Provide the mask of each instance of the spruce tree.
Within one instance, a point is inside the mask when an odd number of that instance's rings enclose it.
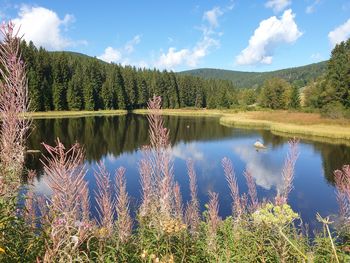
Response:
[[[78,66],[72,78],[69,82],[68,88],[67,95],[68,106],[69,110],[81,110],[83,107],[83,81],[82,77],[83,75],[83,71],[81,66]]]

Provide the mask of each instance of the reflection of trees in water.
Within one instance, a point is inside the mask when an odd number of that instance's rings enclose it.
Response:
[[[132,152],[137,150],[143,145],[148,144],[148,124],[146,116],[140,115],[131,114],[120,116],[94,117],[34,120],[34,128],[28,140],[28,148],[44,150],[40,143],[43,142],[53,145],[54,141],[57,137],[68,147],[77,141],[84,146],[86,153],[86,159],[91,162],[100,160],[104,156],[108,154],[117,156],[125,152]],[[199,140],[216,140],[225,138],[244,137],[261,137],[264,143],[273,149],[286,143],[288,138],[272,134],[271,132],[263,130],[234,129],[220,125],[217,118],[207,117],[188,117],[164,116],[165,126],[170,129],[170,141],[174,145],[181,141],[188,142]],[[342,168],[342,165],[350,163],[350,151],[349,147],[342,145],[335,145],[324,143],[314,142],[303,140],[303,143],[309,143],[313,145],[315,150],[321,153],[325,175],[328,182],[333,183],[333,170]],[[41,165],[39,160],[40,154],[29,154],[27,157],[27,167],[30,169],[40,169]]]
[[[132,152],[137,150],[143,145],[148,144],[148,124],[146,116],[131,114],[130,115],[99,117],[71,118],[34,120],[34,129],[28,140],[28,149],[42,149],[41,142],[53,145],[58,136],[64,145],[68,146],[78,142],[85,147],[87,161],[96,161],[108,154],[117,156],[125,152]],[[232,136],[232,129],[220,125],[216,118],[196,117],[195,118],[171,116],[164,116],[165,126],[170,129],[170,138],[173,145],[182,140],[186,142],[196,140],[213,140]],[[39,160],[39,154],[27,156],[27,167],[31,169],[37,169],[41,166]]]
[[[350,147],[340,144],[331,144],[322,142],[318,142],[306,140],[303,140],[303,143],[312,144],[315,151],[319,152],[321,154],[324,173],[326,179],[329,183],[334,184],[334,178],[333,174],[334,170],[339,169],[346,164],[350,164]],[[267,131],[259,131],[263,139],[265,144],[271,145],[272,149],[273,148],[280,146],[284,144],[288,141],[288,138],[272,134],[271,132]]]
[[[286,137],[278,136],[273,134],[269,131],[265,130],[260,130],[260,133],[262,137],[263,141],[265,145],[269,145],[269,147],[275,148],[281,146],[286,143],[289,139]]]
[[[350,164],[350,150],[348,146],[342,145],[335,145],[324,143],[314,143],[314,149],[320,152],[322,156],[322,160],[324,172],[325,177],[329,183],[334,184],[334,176],[333,172],[337,169],[341,169],[342,166],[346,164]]]

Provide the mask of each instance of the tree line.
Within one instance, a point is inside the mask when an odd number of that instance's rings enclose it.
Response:
[[[326,73],[316,81],[307,86],[305,90],[305,105],[312,108],[321,108],[328,114],[341,114],[345,112],[349,112],[350,104],[350,39],[349,39],[336,45],[332,51],[330,60],[328,62]]]
[[[309,80],[305,85],[301,85],[301,82],[289,82],[284,79],[276,77],[270,78],[265,80],[262,86],[245,89],[240,89],[237,95],[237,100],[239,105],[258,105],[264,108],[279,109],[298,109],[302,106],[307,109],[319,111],[329,117],[350,117],[350,39],[336,45],[331,54],[331,58],[327,62],[325,72],[316,79]]]
[[[202,108],[227,108],[244,107],[255,105],[265,108],[278,109],[298,109],[302,106],[327,112],[345,112],[350,106],[350,40],[338,44],[333,50],[330,59],[326,65],[325,73],[315,80],[312,78],[306,83],[304,79],[291,82],[279,77],[272,77],[265,79],[262,85],[249,88],[238,88],[230,80],[211,79],[185,74],[177,74],[171,71],[139,68],[104,62],[98,59],[72,52],[49,52],[42,48],[36,48],[32,42],[27,43],[22,40],[21,47],[22,55],[27,67],[29,92],[31,100],[31,109],[38,111],[64,110],[137,109],[146,107],[148,99],[154,95],[160,95],[163,100],[164,108],[183,108],[187,107]],[[304,70],[310,68],[306,66],[300,68]]]
[[[32,42],[27,43],[22,40],[21,47],[22,56],[27,67],[29,95],[31,100],[31,109],[38,111],[63,110],[70,110],[133,109],[145,108],[150,97],[157,95],[162,96],[164,108],[182,108],[186,107],[207,108],[229,108],[236,102],[236,90],[231,81],[219,80],[206,80],[199,77],[178,75],[171,71],[160,71],[156,69],[145,69],[104,62],[98,59],[71,52],[49,52],[42,48],[36,48]]]

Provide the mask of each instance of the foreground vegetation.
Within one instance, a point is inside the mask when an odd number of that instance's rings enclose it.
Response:
[[[251,170],[244,173],[248,187],[248,193],[240,193],[232,163],[226,157],[221,161],[232,199],[232,216],[223,219],[219,217],[218,193],[208,192],[209,200],[204,213],[200,214],[197,193],[196,175],[192,161],[188,160],[188,174],[190,190],[190,200],[183,204],[180,186],[175,182],[169,137],[169,130],[165,128],[161,113],[161,97],[155,97],[147,103],[150,112],[148,116],[150,144],[142,148],[142,158],[139,162],[139,168],[142,199],[134,212],[130,208],[130,198],[126,190],[125,168],[118,168],[112,178],[102,162],[95,169],[96,191],[90,194],[86,174],[84,150],[77,143],[67,150],[58,138],[54,147],[43,143],[46,152],[42,158],[44,173],[52,192],[51,196],[36,196],[33,182],[36,171],[27,171],[24,166],[25,136],[30,128],[30,120],[22,117],[29,111],[25,68],[18,53],[19,40],[13,31],[14,24],[2,24],[3,41],[0,46],[1,68],[0,112],[2,119],[0,137],[0,262],[7,262],[284,262],[348,262],[350,242],[350,165],[334,172],[337,198],[340,206],[339,215],[334,224],[328,217],[315,215],[322,225],[321,231],[315,233],[315,238],[311,239],[305,226],[288,204],[288,196],[293,187],[294,167],[298,157],[298,141],[293,139],[281,173],[283,185],[271,200],[259,200]],[[96,204],[97,215],[92,215],[90,204],[93,198]],[[135,213],[136,217],[131,217],[131,212]]]
[[[43,158],[44,168],[52,193],[51,197],[37,196],[34,191],[34,186],[29,183],[25,196],[16,197],[24,200],[24,206],[18,206],[7,185],[3,185],[1,196],[1,214],[0,259],[6,262],[93,262],[340,262],[348,262],[349,230],[348,214],[349,198],[348,184],[350,177],[350,166],[344,166],[343,170],[335,173],[341,212],[338,224],[333,224],[327,217],[316,216],[323,226],[322,231],[316,232],[314,240],[309,238],[307,228],[301,223],[299,215],[293,211],[287,203],[289,194],[293,186],[294,166],[298,157],[298,142],[294,140],[290,141],[290,150],[281,173],[284,184],[272,200],[259,200],[252,174],[254,171],[245,171],[244,175],[248,186],[248,192],[242,194],[238,187],[232,163],[226,157],[222,161],[223,169],[231,192],[232,202],[232,216],[223,219],[219,217],[218,193],[209,192],[209,200],[204,213],[200,214],[197,194],[196,175],[192,161],[187,161],[191,199],[186,203],[182,203],[181,190],[174,178],[169,139],[169,131],[164,126],[160,109],[160,97],[150,100],[149,131],[151,144],[142,148],[143,156],[139,163],[142,198],[134,219],[130,216],[130,198],[126,191],[125,168],[117,168],[114,179],[101,162],[95,171],[95,179],[97,183],[97,192],[90,194],[84,177],[86,173],[83,150],[77,144],[67,150],[58,139],[56,146],[44,145],[47,151]],[[89,199],[96,199],[98,215],[92,216]],[[335,233],[330,227],[337,227]]]

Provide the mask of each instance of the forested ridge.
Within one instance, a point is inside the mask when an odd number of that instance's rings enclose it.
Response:
[[[267,72],[248,72],[218,69],[204,68],[185,71],[180,72],[180,74],[187,75],[202,77],[208,79],[219,79],[232,81],[235,87],[242,88],[249,88],[262,86],[265,81],[272,78],[279,78],[283,79],[287,81],[291,84],[301,87],[305,86],[309,82],[314,80],[326,72],[327,66],[327,60],[322,62],[316,63],[304,66],[290,68]]]
[[[129,110],[141,108],[145,108],[149,98],[154,95],[162,95],[164,108],[181,108],[186,107],[207,108],[226,108],[231,106],[235,101],[236,92],[232,82],[223,80],[206,80],[199,77],[178,75],[173,72],[146,69],[107,63],[95,58],[72,52],[49,52],[42,48],[37,48],[31,43],[23,41],[21,45],[22,56],[27,66],[29,93],[31,101],[31,109],[37,111],[64,110],[88,110],[111,109],[125,109]]]

